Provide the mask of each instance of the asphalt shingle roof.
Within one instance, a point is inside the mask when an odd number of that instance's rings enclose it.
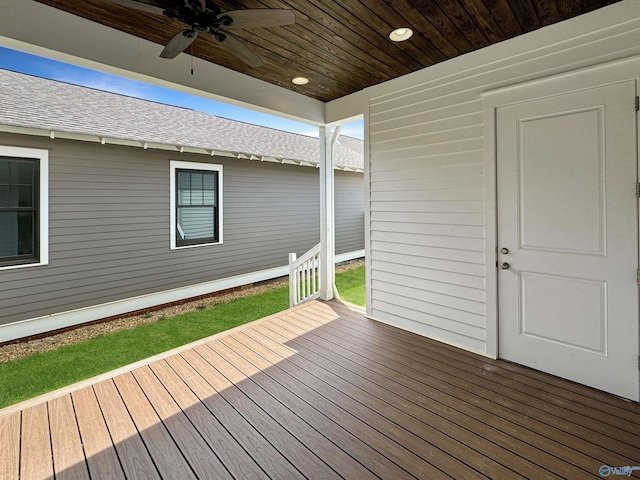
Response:
[[[319,143],[318,139],[214,116],[193,110],[140,99],[0,69],[0,124],[11,126],[143,142],[204,149],[250,156],[280,158],[317,164],[319,157]],[[336,146],[335,161],[337,167],[364,169],[363,141],[357,139],[341,136]]]

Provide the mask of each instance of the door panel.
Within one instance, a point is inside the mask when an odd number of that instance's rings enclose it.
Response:
[[[636,280],[638,243],[637,203],[635,188],[637,175],[635,81],[628,81],[497,108],[498,248],[508,248],[508,253],[499,253],[499,262],[510,268],[499,270],[499,347],[500,357],[638,401],[640,387],[638,371],[638,289]]]
[[[606,355],[607,305],[606,282],[592,281],[561,276],[526,272],[520,272],[521,291],[520,334],[525,336],[556,343],[563,346],[580,348],[590,352]],[[576,328],[572,322],[564,321],[557,322],[557,318],[579,318],[580,328]]]
[[[518,120],[520,147],[518,171],[520,214],[519,223],[521,248],[580,253],[604,254],[605,199],[604,142],[604,106],[600,105],[586,110],[566,111]]]

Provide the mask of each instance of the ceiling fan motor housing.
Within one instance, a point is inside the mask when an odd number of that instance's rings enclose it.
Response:
[[[193,43],[200,34],[209,33],[221,44],[225,50],[251,67],[259,67],[264,64],[259,57],[242,41],[226,29],[260,28],[287,25],[295,23],[295,16],[292,9],[271,9],[267,8],[234,10],[223,14],[221,9],[216,5],[212,3],[207,4],[206,0],[187,0],[177,1],[173,8],[167,9],[137,0],[106,0],[115,4],[157,15],[161,15],[185,24],[189,27],[177,33],[166,45],[160,54],[160,58],[173,59]]]

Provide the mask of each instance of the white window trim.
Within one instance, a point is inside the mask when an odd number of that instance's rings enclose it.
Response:
[[[28,148],[4,146],[0,145],[0,156],[7,157],[36,159],[39,160],[39,242],[38,262],[18,265],[11,265],[0,267],[2,271],[6,270],[41,266],[49,264],[49,160],[49,154],[48,150]]]
[[[171,250],[177,250],[202,247],[223,244],[223,166],[218,164],[178,161],[170,160],[170,246]],[[218,172],[218,228],[219,240],[216,242],[184,246],[177,246],[176,231],[176,169],[201,170]]]

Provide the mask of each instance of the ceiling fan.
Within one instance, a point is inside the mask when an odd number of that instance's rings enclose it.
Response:
[[[292,24],[296,21],[292,10],[286,9],[251,9],[222,12],[219,7],[203,0],[181,0],[175,9],[169,10],[153,5],[133,0],[107,0],[111,3],[145,12],[164,16],[181,21],[190,27],[176,34],[161,52],[160,57],[170,59],[175,57],[193,43],[199,34],[211,34],[217,42],[231,54],[252,67],[258,67],[262,65],[261,59],[228,30],[277,26]]]

